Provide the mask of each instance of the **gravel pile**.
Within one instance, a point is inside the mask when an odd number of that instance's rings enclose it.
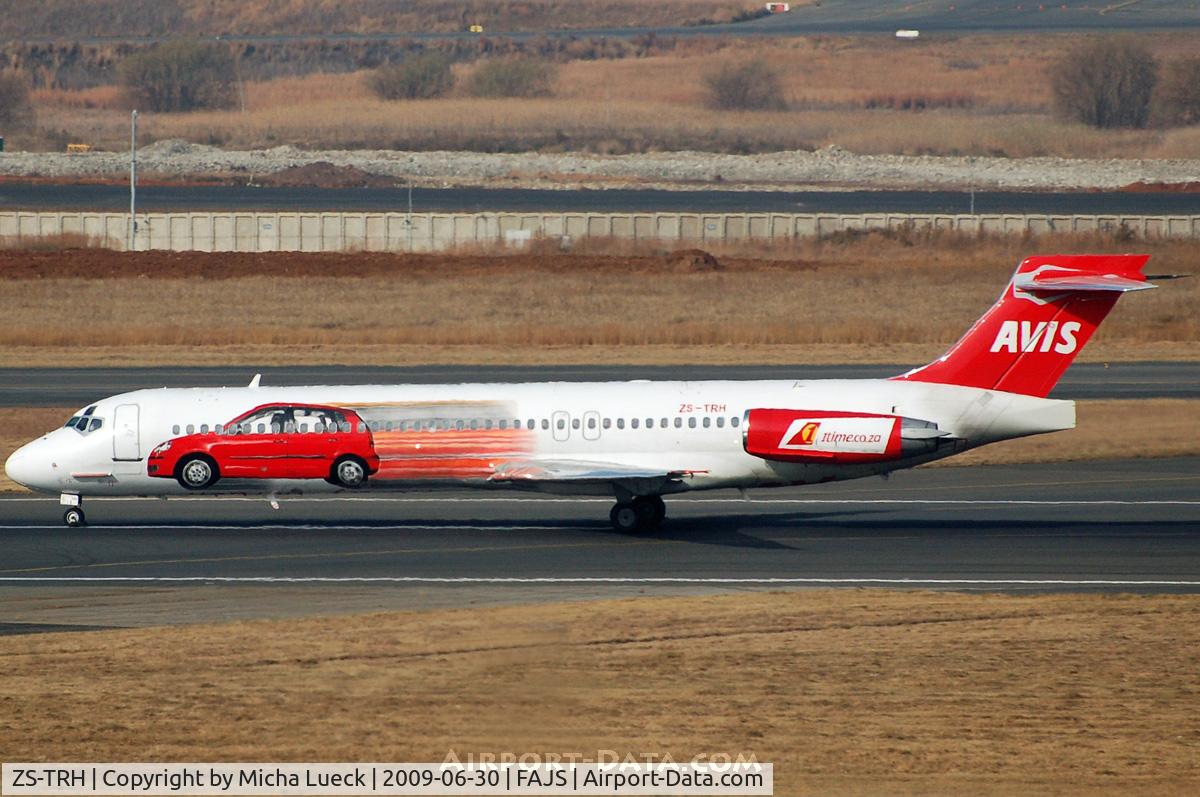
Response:
[[[183,179],[217,175],[253,184],[255,177],[323,162],[423,185],[454,186],[491,185],[538,187],[611,187],[628,186],[708,189],[718,184],[723,188],[796,189],[805,187],[916,188],[963,188],[1029,190],[1076,189],[1114,189],[1138,182],[1179,183],[1200,180],[1200,160],[1093,160],[1050,158],[933,157],[856,155],[832,146],[818,151],[743,155],[684,152],[608,156],[580,154],[366,151],[306,151],[287,146],[251,151],[229,151],[179,140],[166,140],[143,147],[138,153],[141,171],[158,177]],[[121,178],[128,173],[128,153],[91,152],[74,154],[9,152],[0,154],[0,175],[62,179],[91,178]]]

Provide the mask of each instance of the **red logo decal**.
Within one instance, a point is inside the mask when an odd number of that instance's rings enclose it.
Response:
[[[820,426],[820,422],[811,422],[812,421],[803,424],[797,432],[790,439],[786,439],[782,442],[781,447],[809,446],[814,444],[815,438]],[[795,426],[795,422],[793,422],[793,427]]]

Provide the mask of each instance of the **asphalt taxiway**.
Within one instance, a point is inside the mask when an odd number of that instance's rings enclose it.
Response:
[[[159,624],[544,600],[811,587],[884,587],[1018,591],[1200,592],[1200,457],[1036,465],[918,469],[879,479],[774,491],[700,493],[668,499],[669,522],[655,534],[624,535],[607,526],[608,500],[478,492],[371,494],[343,499],[284,499],[275,511],[261,498],[88,501],[90,528],[65,529],[54,498],[0,497],[0,632]]]

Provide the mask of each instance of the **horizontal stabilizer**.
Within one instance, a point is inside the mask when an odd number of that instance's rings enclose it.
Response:
[[[1016,289],[1027,292],[1102,291],[1124,292],[1148,289],[1158,287],[1143,278],[1134,278],[1112,274],[1091,274],[1084,272],[1073,272],[1060,270],[1035,272],[1028,274],[1018,274],[1013,280],[1013,284]]]

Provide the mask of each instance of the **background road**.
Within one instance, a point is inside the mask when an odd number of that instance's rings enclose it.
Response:
[[[876,479],[796,489],[754,491],[749,503],[726,491],[668,498],[669,522],[657,533],[625,536],[608,528],[608,499],[545,498],[508,493],[425,493],[345,499],[284,500],[275,512],[262,499],[88,500],[90,529],[64,529],[54,499],[0,498],[0,599],[8,633],[29,630],[30,624],[125,625],[625,595],[710,592],[734,589],[864,586],[1010,590],[1200,591],[1200,458],[1070,464],[918,469]]]
[[[614,381],[638,379],[686,380],[719,379],[762,379],[885,378],[902,373],[916,364],[886,365],[708,366],[515,366],[469,365],[394,367],[339,366],[256,366],[107,368],[0,368],[0,407],[39,406],[80,406],[104,397],[143,388],[244,386],[255,373],[263,373],[263,385],[377,384],[551,381]],[[1200,362],[1116,362],[1074,364],[1057,386],[1050,397],[1068,399],[1127,398],[1200,398]]]
[[[742,23],[685,27],[600,28],[567,30],[507,31],[489,28],[484,32],[488,37],[504,36],[518,39],[548,36],[631,38],[649,35],[668,36],[720,35],[725,36],[792,36],[819,33],[893,33],[898,29],[918,29],[925,35],[981,32],[1090,31],[1147,30],[1191,28],[1200,26],[1200,7],[1190,0],[1141,0],[1135,3],[1074,0],[1053,3],[1021,2],[1014,0],[916,0],[912,2],[889,2],[885,0],[838,0],[817,5],[798,6],[791,12]],[[379,41],[383,40],[480,38],[466,31],[452,33],[400,32],[377,34],[350,34],[333,31],[309,36],[234,35],[210,36],[201,38],[250,43],[275,43],[321,39],[332,41]],[[84,37],[82,44],[157,42],[167,37],[119,37]],[[26,41],[53,41],[31,36]]]
[[[972,206],[968,191],[733,191],[711,190],[680,191],[615,189],[561,190],[456,188],[413,188],[413,212],[725,212],[834,213],[892,212],[969,214]],[[232,186],[138,186],[138,212],[167,212],[257,210],[269,212],[324,211],[407,211],[407,189],[402,187],[333,189]],[[1074,192],[975,192],[975,213],[1186,215],[1200,214],[1200,192],[1182,193]],[[127,185],[65,184],[0,183],[0,210],[127,211],[130,203]]]

